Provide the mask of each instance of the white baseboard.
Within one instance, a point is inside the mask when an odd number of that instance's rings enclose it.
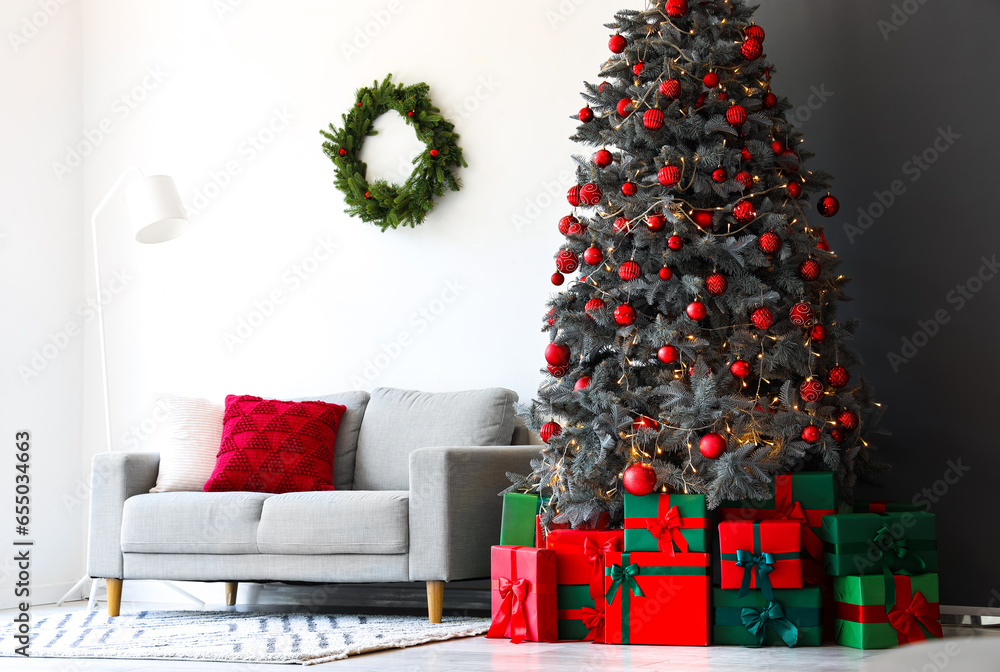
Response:
[[[30,585],[31,596],[29,601],[31,605],[37,605],[54,604],[73,587],[76,581],[42,585]],[[14,595],[13,588],[4,591],[0,597],[0,609],[6,609],[17,608],[20,599]],[[86,584],[80,592],[81,599],[86,596],[85,591],[89,589]]]

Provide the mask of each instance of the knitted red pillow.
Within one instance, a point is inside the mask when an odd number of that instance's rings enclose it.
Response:
[[[337,428],[347,407],[318,401],[292,402],[263,399],[259,397],[228,395],[226,401],[221,447],[217,455],[215,469],[204,486],[205,492],[244,491],[275,493],[333,490],[332,471]]]

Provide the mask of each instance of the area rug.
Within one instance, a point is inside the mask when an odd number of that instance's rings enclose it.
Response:
[[[33,626],[29,653],[31,657],[189,660],[219,662],[285,663],[308,665],[343,659],[352,655],[482,634],[488,630],[490,620],[485,618],[445,618],[441,624],[430,624],[425,617],[401,616],[205,611],[142,611],[113,618],[95,610],[42,617]],[[13,626],[4,623],[0,630],[3,646],[0,655],[13,656]]]

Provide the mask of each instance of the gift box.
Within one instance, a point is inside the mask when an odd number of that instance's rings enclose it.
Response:
[[[491,550],[491,604],[492,622],[487,634],[488,638],[510,638],[515,644],[524,641],[549,642],[558,640],[556,592],[557,569],[555,552],[550,550],[513,546],[493,546]]]
[[[823,641],[823,603],[822,590],[818,585],[795,590],[775,589],[771,601],[759,590],[752,590],[741,598],[738,590],[712,589],[712,644],[742,645],[750,647],[780,645],[795,646],[821,646]]]
[[[605,556],[605,583],[607,604],[604,642],[610,644],[692,645],[706,646],[709,642],[709,555],[705,553],[684,553],[636,552],[632,553],[610,553]]]
[[[550,522],[547,526],[543,525],[541,513],[536,517],[535,538],[535,546],[539,548],[546,548],[548,535],[550,532],[558,530],[571,530],[572,526],[568,523],[558,523]],[[590,522],[578,529],[603,531],[608,529],[610,517],[607,513],[601,513],[595,522]]]
[[[523,546],[533,547],[535,543],[535,522],[540,506],[540,499],[538,495],[518,493],[505,493],[503,499],[500,541],[500,545]]]
[[[719,524],[719,533],[721,557],[721,587],[725,589],[740,588],[740,595],[744,596],[753,588],[760,588],[770,600],[772,588],[802,588],[803,582],[801,556],[801,527],[798,522],[787,520],[765,520],[750,522],[723,522]]]
[[[605,608],[604,583],[604,563],[607,553],[622,552],[624,531],[553,530],[547,538],[548,548],[556,553],[557,567],[557,588],[558,630],[560,640],[593,640],[602,631]]]
[[[878,514],[925,511],[925,507],[910,503],[902,502],[896,502],[885,500],[859,500],[854,503],[852,513],[874,513]]]
[[[900,645],[943,636],[940,621],[937,573],[919,575],[894,575],[887,579],[881,575],[836,577],[834,584],[835,642],[840,645],[861,649],[891,648]],[[886,593],[893,594],[894,604],[887,609]]]
[[[625,494],[624,502],[625,518],[624,548],[626,552],[708,552],[708,525],[705,495],[655,494],[640,496]]]
[[[888,574],[918,574],[936,572],[938,567],[935,515],[923,512],[903,512],[883,514],[866,513],[833,515],[824,517],[824,572],[833,576]]]

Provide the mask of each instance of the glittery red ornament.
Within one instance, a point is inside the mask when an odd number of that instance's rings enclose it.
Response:
[[[589,387],[592,381],[592,377],[587,376],[579,378],[574,387],[574,391],[580,391],[585,389]]]
[[[801,384],[799,390],[801,398],[807,403],[814,403],[818,401],[822,398],[824,387],[820,381],[810,377]]]
[[[581,204],[581,185],[577,185],[570,188],[567,193],[567,200],[571,206],[576,207]]]
[[[790,182],[788,185],[788,191],[792,198],[797,199],[801,198],[802,192],[802,187],[801,183],[797,182]]]
[[[632,221],[624,217],[617,217],[614,223],[614,231],[617,233],[627,232],[631,232],[632,228]]]
[[[684,16],[688,9],[688,5],[687,0],[667,0],[666,9],[667,15],[671,18],[680,18]]]
[[[569,364],[571,357],[571,350],[566,344],[551,343],[545,348],[544,357],[547,363],[554,366],[565,366]]]
[[[604,301],[598,298],[591,298],[585,305],[585,312],[590,312],[602,309],[606,305]]]
[[[573,215],[569,215],[564,217],[559,221],[558,228],[559,232],[563,235],[567,235],[569,231],[570,225],[573,223],[578,223],[578,220]]]
[[[565,282],[565,278],[563,274],[559,272],[557,272],[552,275],[550,279],[552,284],[556,286],[561,286]]]
[[[746,378],[750,372],[750,367],[749,363],[743,360],[736,360],[730,367],[730,371],[733,376],[739,379]]]
[[[793,325],[801,327],[809,325],[813,319],[813,312],[812,308],[809,304],[802,302],[794,305],[790,311],[790,319]]]
[[[718,273],[714,273],[706,278],[706,289],[711,296],[720,296],[727,290],[728,286],[727,278],[723,275]]]
[[[660,269],[658,274],[660,279],[663,281],[669,281],[673,276],[672,270],[668,267],[665,266]]]
[[[827,328],[823,325],[814,325],[810,331],[810,338],[814,341],[821,343],[826,340],[827,334]]]
[[[714,221],[714,212],[706,210],[695,210],[692,215],[692,219],[698,227],[706,230],[712,228]]]
[[[665,115],[660,109],[650,109],[645,112],[643,116],[643,123],[646,128],[650,130],[657,130],[663,127],[665,120]]]
[[[660,214],[653,214],[648,216],[646,222],[648,229],[652,232],[658,232],[663,230],[666,225],[666,218]]]
[[[639,431],[644,429],[654,431],[658,430],[658,422],[649,416],[641,415],[634,420],[632,427],[634,431]]]
[[[681,236],[673,235],[668,238],[668,248],[675,251],[678,251],[682,249],[684,244],[684,240]]]
[[[550,326],[554,326],[556,319],[556,312],[555,308],[551,308],[547,314],[547,321]]]
[[[828,371],[827,378],[827,382],[833,387],[839,389],[847,386],[850,381],[850,374],[846,368],[838,365],[833,367]]]
[[[564,248],[558,254],[556,258],[556,268],[562,273],[566,274],[575,272],[579,266],[579,261],[577,255],[573,252]]]
[[[556,378],[561,378],[566,376],[569,372],[569,366],[561,366],[547,365],[547,369],[552,376]]]
[[[596,265],[602,262],[604,257],[603,252],[598,247],[592,246],[585,250],[583,259],[588,265]]]
[[[817,209],[820,214],[825,217],[834,217],[839,211],[840,207],[839,200],[835,197],[829,194],[818,200]]]
[[[598,205],[603,197],[601,190],[596,184],[589,183],[582,186],[580,190],[580,201],[583,205],[590,206]]]
[[[636,317],[635,310],[628,304],[622,304],[617,306],[614,312],[614,318],[617,324],[624,326],[629,326],[634,323]]]
[[[637,193],[638,189],[637,185],[632,182],[625,182],[621,188],[621,192],[623,196],[633,196]]]
[[[679,360],[679,351],[676,347],[669,345],[665,345],[659,349],[657,355],[659,360],[664,363],[668,364],[676,362]]]
[[[707,308],[703,302],[695,301],[690,303],[686,309],[686,313],[690,319],[697,321],[704,320],[707,316]]]
[[[761,307],[754,311],[751,318],[753,325],[762,330],[770,328],[774,324],[775,318],[773,311],[766,307]]]
[[[837,422],[845,429],[850,430],[856,429],[859,425],[859,418],[857,414],[848,410],[843,410],[836,417]]]
[[[761,41],[751,38],[742,43],[741,51],[742,55],[748,60],[755,60],[759,58],[763,55],[763,45]]]
[[[708,72],[703,78],[703,82],[706,87],[711,89],[717,87],[720,83],[720,78],[718,74],[714,72]]]
[[[758,240],[758,247],[766,254],[773,254],[778,252],[782,245],[781,239],[774,231],[768,231],[761,235]]]
[[[754,220],[757,214],[754,206],[750,201],[742,200],[733,208],[733,215],[737,221],[744,223],[748,223]]]
[[[659,89],[660,94],[661,94],[669,100],[675,100],[680,96],[682,91],[680,82],[676,79],[671,78],[664,81],[660,84]]]
[[[633,103],[631,99],[623,98],[617,103],[616,110],[619,115],[624,118],[629,116],[634,110]]]
[[[765,31],[759,25],[753,24],[748,27],[746,31],[746,37],[751,39],[755,39],[759,41],[759,42],[763,42],[765,38]]]
[[[540,438],[547,444],[551,439],[560,435],[562,430],[561,426],[557,423],[553,422],[547,422],[540,429]]]
[[[718,101],[725,101],[729,99],[729,94],[725,91],[721,90],[717,92],[717,96],[716,96]]]
[[[628,44],[626,39],[618,33],[610,38],[608,46],[613,53],[619,54],[623,52]]]
[[[668,187],[673,186],[679,183],[681,175],[681,170],[678,166],[666,165],[658,171],[658,180],[660,184]]]
[[[742,126],[747,120],[747,110],[741,105],[736,104],[730,107],[726,112],[726,118],[730,125],[737,127]]]
[[[657,483],[657,478],[655,470],[650,465],[643,463],[634,463],[625,469],[622,476],[623,486],[628,493],[634,496],[645,496],[650,494],[655,490]]]
[[[588,123],[594,119],[594,114],[592,109],[589,106],[581,109],[578,116],[580,121],[584,123]]]
[[[618,275],[622,280],[627,282],[637,280],[641,275],[641,268],[635,261],[627,261],[620,266],[618,270]]]
[[[734,179],[742,186],[743,190],[751,188],[753,184],[753,177],[750,172],[746,171],[740,171],[735,175]]]
[[[775,107],[778,103],[778,99],[776,95],[768,91],[763,98],[763,105],[765,109],[771,109]]]
[[[596,166],[600,168],[604,168],[612,164],[614,160],[613,154],[605,149],[601,149],[596,152],[593,157],[593,161]]]
[[[644,69],[644,63],[640,62],[635,64],[632,69],[635,76],[639,76]]]
[[[808,425],[801,431],[801,439],[808,443],[817,443],[821,438],[822,433],[820,429],[813,425]]]
[[[799,274],[802,279],[808,281],[813,281],[820,277],[822,267],[817,261],[810,259],[803,262],[802,263],[799,268]]]
[[[727,440],[720,434],[714,432],[704,435],[699,442],[699,450],[703,456],[709,459],[718,459],[727,450]]]

